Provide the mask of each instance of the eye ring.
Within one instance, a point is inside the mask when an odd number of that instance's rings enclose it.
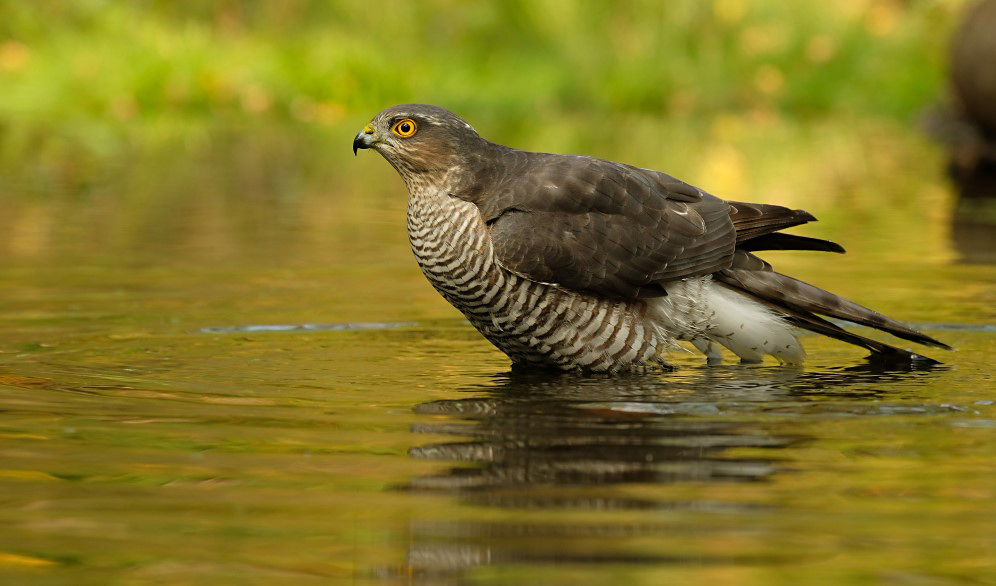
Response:
[[[413,136],[417,130],[417,126],[414,120],[407,118],[397,122],[392,126],[391,131],[395,134],[403,138],[407,138]]]

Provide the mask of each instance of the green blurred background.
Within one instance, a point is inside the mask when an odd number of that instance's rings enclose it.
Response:
[[[262,217],[286,226],[310,219],[305,234],[339,229],[313,220],[354,214],[355,226],[404,206],[398,182],[374,156],[347,161],[349,139],[378,109],[401,102],[432,102],[459,112],[490,139],[527,149],[591,154],[666,171],[724,197],[802,205],[820,214],[830,232],[854,221],[855,213],[874,222],[866,232],[885,234],[933,225],[935,236],[918,252],[945,258],[957,256],[940,245],[950,196],[905,169],[942,167],[939,153],[923,140],[914,122],[924,109],[944,95],[947,38],[963,2],[859,0],[830,3],[751,2],[742,0],[664,2],[460,1],[390,2],[94,2],[0,2],[0,205],[16,227],[0,238],[0,249],[8,259],[133,254],[142,250],[166,261],[190,254],[165,244],[193,238],[210,257],[256,259]],[[312,255],[330,243],[301,242],[305,263],[333,260]],[[170,226],[192,217],[204,218],[200,225]],[[264,238],[269,251],[285,234]],[[299,255],[284,251],[274,257],[293,262]],[[869,250],[888,254],[887,241]],[[76,232],[65,233],[70,216]]]
[[[511,0],[496,2],[426,1],[252,2],[82,1],[29,3],[8,0],[0,3],[0,81],[4,89],[0,101],[5,143],[106,155],[149,140],[171,140],[217,124],[270,122],[350,128],[382,107],[412,100],[443,104],[488,127],[516,137],[534,136],[538,126],[573,125],[580,136],[591,117],[710,118],[736,113],[759,121],[784,117],[808,122],[834,116],[884,118],[903,125],[937,93],[942,81],[946,30],[961,2],[878,0],[847,0],[831,3],[732,0],[688,1],[573,2],[561,0]]]
[[[869,253],[888,255],[893,237],[928,231],[912,252],[944,260],[956,256],[945,243],[950,196],[939,183],[905,171],[915,167],[938,176],[944,161],[914,126],[920,111],[944,95],[946,41],[963,1],[854,0],[829,3],[731,0],[697,1],[568,2],[563,0],[322,2],[0,1],[0,205],[11,229],[0,236],[0,255],[12,263],[135,255],[153,261],[335,262],[357,238],[355,226],[367,226],[368,241],[385,239],[406,254],[399,216],[405,202],[400,183],[384,163],[373,156],[347,160],[351,137],[376,111],[399,102],[428,102],[457,111],[490,140],[532,150],[584,153],[666,171],[725,198],[802,205],[821,216],[824,236],[865,221],[868,234],[890,235],[866,247]],[[333,243],[327,233],[351,232]],[[392,218],[380,231],[370,227]]]

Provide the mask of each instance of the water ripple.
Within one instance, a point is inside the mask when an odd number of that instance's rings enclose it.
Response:
[[[286,324],[229,326],[205,327],[198,330],[200,333],[215,334],[256,333],[285,332],[324,332],[347,331],[386,330],[418,326],[416,322],[384,322],[380,323],[350,323],[328,324]]]

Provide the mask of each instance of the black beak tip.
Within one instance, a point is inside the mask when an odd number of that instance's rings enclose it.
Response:
[[[368,132],[366,128],[364,131],[357,134],[354,138],[352,146],[354,157],[359,149],[367,149],[371,148],[372,136],[371,137],[372,131]]]

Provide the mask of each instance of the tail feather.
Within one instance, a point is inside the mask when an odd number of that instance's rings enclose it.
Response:
[[[886,362],[907,362],[916,361],[922,363],[939,364],[939,362],[931,358],[872,339],[846,330],[816,315],[797,308],[785,308],[793,313],[786,319],[791,323],[801,328],[868,349],[876,359]]]
[[[878,329],[903,339],[938,348],[951,350],[949,346],[900,322],[834,294],[809,284],[775,272],[769,263],[751,253],[760,250],[810,250],[842,253],[845,249],[832,241],[781,233],[780,230],[816,220],[810,213],[775,205],[729,202],[731,219],[737,234],[736,250],[730,267],[713,275],[717,281],[766,305],[784,316],[796,326],[868,349],[877,358],[927,361],[931,360],[908,351],[848,331],[819,316],[841,319]]]
[[[769,204],[756,204],[730,201],[730,216],[736,231],[738,244],[751,239],[767,234],[816,220],[816,218],[803,210],[794,210],[781,206]]]
[[[926,359],[916,354],[848,331],[820,317],[820,315],[844,320],[882,330],[903,339],[938,348],[951,350],[948,345],[879,313],[809,284],[773,271],[767,263],[750,253],[742,250],[737,253],[733,267],[716,274],[715,278],[726,285],[754,297],[788,316],[796,326],[866,348],[879,357],[899,356],[910,359]]]
[[[777,306],[789,306],[813,313],[849,321],[881,330],[901,338],[929,346],[946,349],[951,349],[948,345],[881,314],[836,295],[803,282],[773,271],[756,271],[736,269],[729,269],[720,273],[722,280]]]
[[[844,248],[833,241],[776,232],[747,240],[738,245],[741,250],[750,251],[773,250],[805,250],[844,253]]]

